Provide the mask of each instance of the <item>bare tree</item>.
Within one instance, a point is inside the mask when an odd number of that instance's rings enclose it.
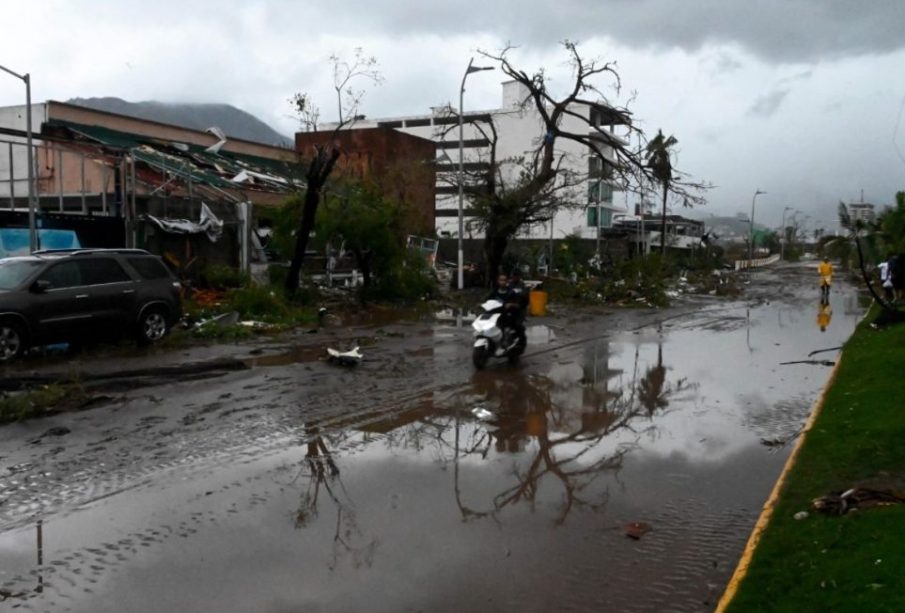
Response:
[[[308,469],[299,474],[309,477],[307,490],[302,494],[298,509],[295,514],[295,527],[300,530],[307,527],[318,517],[319,505],[319,495],[322,487],[327,494],[330,502],[335,507],[336,515],[334,534],[333,558],[329,567],[332,571],[339,563],[340,556],[347,555],[353,567],[371,566],[378,543],[376,538],[366,536],[359,526],[354,505],[341,481],[340,472],[329,451],[317,424],[307,424],[305,430],[308,438],[305,464]]]
[[[305,193],[302,203],[302,210],[293,255],[285,283],[285,289],[291,293],[298,289],[300,273],[315,220],[323,189],[342,153],[338,142],[334,140],[326,144],[316,145],[305,174]],[[334,87],[337,102],[338,122],[333,131],[334,136],[359,118],[358,111],[365,91],[353,87],[353,81],[364,79],[376,85],[383,81],[378,69],[376,57],[365,57],[361,48],[355,48],[352,61],[347,61],[334,54],[329,57],[333,67]],[[320,114],[319,110],[313,103],[309,95],[300,93],[290,100],[302,125],[308,130],[316,130]]]
[[[607,170],[622,189],[636,191],[644,179],[654,179],[653,171],[642,156],[643,149],[633,150],[624,139],[616,138],[606,129],[607,125],[624,125],[630,135],[642,133],[632,123],[629,109],[611,105],[606,100],[600,81],[608,80],[618,93],[621,87],[621,80],[614,63],[583,59],[576,43],[565,40],[562,44],[572,67],[572,77],[564,95],[555,96],[548,87],[548,80],[543,68],[531,74],[516,67],[511,59],[512,45],[497,53],[481,52],[487,59],[497,62],[505,76],[520,84],[528,92],[523,105],[537,113],[541,123],[537,147],[522,158],[497,160],[494,149],[495,135],[492,121],[485,121],[488,130],[484,134],[490,144],[489,164],[480,189],[470,189],[473,211],[485,233],[485,252],[489,279],[494,277],[510,240],[527,224],[549,221],[558,209],[565,205],[564,192],[586,180],[588,175],[574,172],[573,165],[567,164],[560,145],[565,140],[585,146],[588,155],[603,160],[614,160]],[[695,193],[706,186],[700,183],[672,180],[665,191],[682,197],[686,205],[703,203],[703,198]],[[605,116],[605,121],[597,121],[590,109]],[[509,174],[500,170],[505,164],[509,166]]]

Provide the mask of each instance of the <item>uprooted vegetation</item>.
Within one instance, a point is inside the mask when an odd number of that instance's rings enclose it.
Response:
[[[550,292],[552,300],[559,301],[622,306],[667,306],[671,300],[682,294],[700,294],[718,296],[737,296],[740,292],[736,273],[719,268],[719,262],[708,258],[664,258],[659,254],[651,254],[643,258],[634,258],[611,264],[602,271],[591,268],[583,269],[579,267],[572,271],[571,279],[547,279],[543,286]]]

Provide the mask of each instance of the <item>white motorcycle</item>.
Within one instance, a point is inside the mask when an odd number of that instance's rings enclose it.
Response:
[[[480,370],[484,368],[491,357],[506,358],[510,364],[516,363],[520,355],[524,352],[526,344],[525,339],[520,337],[515,329],[510,327],[500,328],[499,320],[503,313],[504,303],[495,299],[489,299],[481,305],[482,313],[477,316],[473,322],[472,326],[474,330],[473,361],[475,367]]]

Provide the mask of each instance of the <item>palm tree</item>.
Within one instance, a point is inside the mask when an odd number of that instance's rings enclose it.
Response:
[[[647,144],[645,153],[647,166],[651,169],[653,177],[662,184],[661,249],[661,253],[665,254],[666,240],[666,219],[668,191],[673,178],[670,148],[677,144],[677,139],[671,135],[667,137],[663,135],[662,130],[658,130],[658,135]]]

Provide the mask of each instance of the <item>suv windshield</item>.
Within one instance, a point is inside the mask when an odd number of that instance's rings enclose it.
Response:
[[[7,260],[0,260],[0,290],[6,290],[15,288],[19,285],[35,271],[39,267],[43,265],[43,262],[38,260],[20,260],[11,259]]]

